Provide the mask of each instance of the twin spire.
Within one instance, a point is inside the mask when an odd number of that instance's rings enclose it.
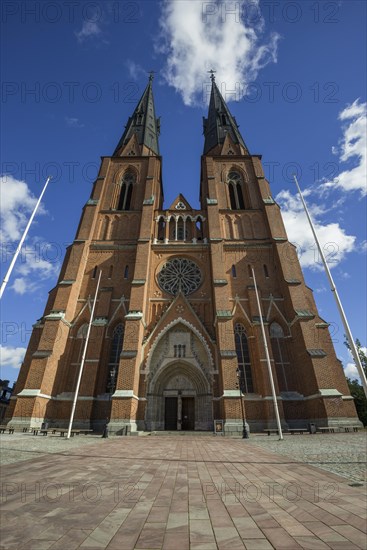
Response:
[[[155,113],[154,101],[152,88],[153,72],[151,72],[148,83],[138,104],[134,111],[133,115],[129,118],[122,136],[114,152],[113,156],[117,155],[124,146],[127,145],[131,138],[135,135],[139,145],[147,148],[151,154],[159,155],[159,146],[158,139],[160,132],[160,118],[156,118]],[[143,155],[144,147],[141,147]]]
[[[160,132],[160,117],[156,119],[152,86],[153,74],[151,71],[148,83],[134,111],[133,115],[129,118],[122,136],[114,152],[113,156],[118,156],[129,142],[134,136],[141,149],[141,155],[159,155],[159,144],[158,139]],[[208,114],[207,118],[203,117],[204,132],[204,156],[214,149],[213,153],[219,153],[226,139],[231,141],[234,146],[240,148],[239,152],[248,154],[248,150],[242,137],[235,119],[230,112],[215,82],[214,71],[210,71],[212,84]]]
[[[203,131],[205,139],[204,146],[204,155],[208,153],[219,145],[223,145],[228,135],[233,144],[241,146],[246,151],[240,151],[248,154],[247,148],[241,135],[236,121],[230,112],[227,105],[218,88],[215,81],[214,71],[210,71],[212,84],[208,114],[207,118],[203,117]]]

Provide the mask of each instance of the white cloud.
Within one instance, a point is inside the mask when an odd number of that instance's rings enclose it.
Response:
[[[98,36],[102,33],[102,31],[99,26],[98,22],[89,20],[84,20],[80,31],[74,33],[79,43],[82,43],[88,39],[97,37]]]
[[[22,294],[34,292],[40,288],[42,282],[52,277],[56,277],[60,269],[60,259],[59,255],[55,258],[49,259],[48,254],[48,243],[41,242],[36,239],[31,239],[31,242],[26,245],[24,245],[19,255],[15,269],[16,274],[20,276],[15,278],[10,288],[17,294],[24,295]]]
[[[360,377],[356,366],[354,362],[349,362],[345,368],[344,369],[345,376],[346,376],[353,380],[356,379],[360,382]],[[367,353],[367,347],[363,347],[361,346],[360,350],[366,355]],[[352,357],[351,351],[349,349],[349,356]]]
[[[0,216],[1,220],[0,227],[1,253],[4,267],[9,265],[27,223],[37,201],[31,192],[26,182],[18,180],[11,176],[3,175],[0,179],[1,200],[0,205]],[[35,291],[41,281],[56,275],[60,266],[60,256],[55,257],[55,250],[48,251],[49,244],[31,234],[27,238],[17,259],[10,283],[15,293],[22,294]],[[46,214],[41,203],[36,215]],[[15,273],[22,276],[13,279]]]
[[[366,169],[367,147],[366,133],[367,123],[367,103],[360,103],[358,99],[351,104],[347,106],[340,112],[338,117],[342,122],[349,121],[343,129],[343,137],[339,144],[338,148],[333,147],[333,151],[339,155],[340,162],[346,163],[352,159],[357,160],[357,164],[340,173],[333,181],[324,182],[315,188],[310,187],[303,190],[303,194],[307,199],[308,206],[315,226],[316,231],[330,268],[339,264],[349,252],[365,253],[367,246],[366,241],[356,242],[356,236],[348,235],[338,222],[326,223],[322,222],[322,216],[344,204],[347,196],[344,192],[338,199],[325,201],[325,195],[329,196],[336,188],[345,192],[359,190],[362,195],[366,194]],[[289,239],[297,245],[302,266],[313,269],[317,269],[322,267],[317,248],[298,195],[293,195],[287,190],[283,190],[275,197],[282,209],[283,218]],[[350,273],[341,270],[339,277],[346,279],[350,278]]]
[[[186,105],[194,105],[203,100],[203,85],[208,83],[208,70],[216,69],[218,85],[223,83],[222,90],[237,90],[235,100],[239,100],[246,94],[246,85],[255,79],[259,70],[269,63],[277,61],[277,46],[280,36],[273,32],[266,43],[260,43],[264,27],[258,0],[242,0],[235,2],[198,2],[190,0],[167,0],[163,5],[160,21],[161,33],[157,50],[168,57],[164,73],[165,80],[180,93]],[[246,12],[251,12],[251,17],[245,17]],[[232,94],[226,100],[234,99]]]
[[[347,192],[352,191],[359,191],[363,197],[367,194],[366,178],[367,176],[367,103],[360,103],[358,98],[353,104],[349,105],[340,113],[338,118],[344,123],[343,130],[343,137],[340,141],[339,146],[332,148],[333,153],[339,156],[339,161],[343,164],[347,163],[350,165],[340,173],[337,177],[330,181],[326,181],[322,184],[324,189],[339,188]]]
[[[323,286],[316,288],[314,291],[314,292],[319,294],[322,293],[326,292],[327,290],[328,289],[324,286]]]
[[[14,281],[13,285],[11,287],[15,292],[17,294],[24,295],[27,289],[27,284],[25,279],[23,278],[16,278]]]
[[[50,277],[52,275],[46,275],[46,273],[37,273],[29,272],[29,276],[25,277],[17,277],[14,281],[10,288],[17,294],[21,295],[33,293],[41,287],[40,282]]]
[[[74,128],[83,128],[84,126],[84,124],[80,122],[78,118],[74,117],[70,117],[66,116],[65,119],[67,126]]]
[[[11,367],[16,369],[20,368],[22,362],[27,348],[19,347],[10,347],[0,345],[0,359],[1,367]]]
[[[287,190],[283,190],[276,196],[276,200],[282,208],[282,215],[288,236],[289,240],[297,246],[298,253],[301,265],[310,269],[317,270],[322,268],[321,258],[319,256],[315,241],[300,200],[297,196],[293,195]],[[323,211],[319,206],[310,204],[308,200],[308,207],[323,251],[330,268],[334,267],[340,263],[348,253],[354,251],[355,245],[356,237],[351,235],[347,235],[344,229],[336,222],[328,223],[322,223],[319,218]],[[310,196],[310,192],[305,194]]]
[[[0,175],[0,215],[1,219],[0,230],[0,237],[2,242],[19,240],[23,230],[37,201],[25,182],[14,178],[10,175]],[[42,213],[42,208],[37,212]]]
[[[24,247],[20,255],[21,257],[21,261],[17,271],[20,275],[26,276],[33,272],[39,277],[43,279],[46,279],[55,274],[59,269],[59,256],[52,260],[48,258],[47,243],[37,243],[36,246],[30,246]]]
[[[142,66],[130,59],[125,60],[125,65],[129,71],[129,75],[132,79],[137,80],[142,76],[144,75],[145,77],[147,76],[147,72]]]
[[[345,376],[346,376],[351,379],[356,379],[360,380],[359,376],[358,371],[354,363],[348,363],[346,367],[344,369]]]

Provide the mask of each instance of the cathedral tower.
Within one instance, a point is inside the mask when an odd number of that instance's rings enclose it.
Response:
[[[101,167],[90,198],[85,205],[75,240],[68,249],[56,287],[50,293],[44,315],[35,325],[9,410],[12,424],[37,426],[44,422],[59,427],[67,425],[69,418],[99,270],[102,276],[75,416],[74,426],[102,429],[108,419],[110,432],[118,434],[147,430],[213,430],[213,420],[223,420],[226,433],[240,433],[242,429],[241,402],[237,375],[240,374],[247,423],[252,432],[276,425],[260,325],[260,313],[264,320],[282,423],[284,427],[306,427],[310,421],[322,426],[356,424],[356,412],[341,366],[335,355],[326,322],[319,317],[312,292],[305,284],[294,246],[288,241],[281,215],[264,175],[259,154],[252,156],[212,76],[212,85],[208,116],[204,121],[204,150],[201,163],[200,210],[193,209],[181,193],[168,208],[164,208],[158,138],[161,125],[155,114],[152,86],[152,76],[112,156],[102,158]],[[258,312],[251,267],[255,270],[262,311]]]

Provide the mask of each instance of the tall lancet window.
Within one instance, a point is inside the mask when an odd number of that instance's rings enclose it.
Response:
[[[270,326],[270,336],[272,349],[275,365],[279,389],[281,391],[288,391],[288,387],[287,372],[289,368],[290,363],[288,357],[286,343],[284,337],[284,333],[282,327],[278,323],[274,322]]]
[[[236,351],[237,354],[238,368],[240,372],[240,378],[241,390],[245,393],[254,393],[250,356],[248,342],[246,332],[244,326],[241,324],[237,323],[234,330]]]
[[[240,210],[245,209],[245,205],[243,195],[243,181],[241,175],[237,172],[230,172],[228,175],[228,183],[229,191],[230,205],[232,210]]]
[[[112,340],[109,360],[108,367],[108,373],[107,384],[106,389],[107,393],[114,393],[116,386],[120,356],[122,350],[124,334],[124,327],[122,324],[118,324],[115,328],[112,335]]]
[[[117,207],[117,210],[130,210],[131,206],[131,201],[133,189],[133,186],[136,182],[136,178],[133,172],[127,171],[124,175],[121,184],[121,189]]]

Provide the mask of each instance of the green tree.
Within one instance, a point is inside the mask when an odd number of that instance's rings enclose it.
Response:
[[[347,376],[347,381],[351,395],[353,396],[358,416],[363,425],[367,427],[367,399],[365,395],[363,387],[357,379],[351,379]],[[357,338],[355,342],[356,344],[358,353],[361,360],[362,367],[367,377],[367,356],[362,347],[360,342]],[[345,344],[350,351],[350,344],[345,340]]]

